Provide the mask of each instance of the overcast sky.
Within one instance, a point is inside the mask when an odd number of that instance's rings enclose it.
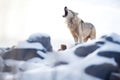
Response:
[[[120,1],[118,0],[41,0],[43,1],[37,0],[0,0],[2,5],[0,7],[1,12],[0,13],[0,17],[1,17],[0,21],[1,38],[4,40],[12,39],[17,40],[17,41],[26,39],[29,35],[35,33],[40,32],[49,34],[53,40],[68,40],[73,41],[73,39],[68,29],[66,23],[65,25],[65,20],[62,16],[64,13],[63,8],[65,7],[63,6],[68,6],[68,8],[74,11],[79,13],[79,17],[83,19],[85,22],[89,22],[93,23],[97,30],[97,38],[104,34],[115,32],[119,34],[120,26]]]

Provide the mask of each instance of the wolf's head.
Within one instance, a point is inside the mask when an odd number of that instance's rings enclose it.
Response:
[[[73,18],[73,17],[78,15],[78,13],[74,12],[75,11],[69,10],[65,5],[64,10],[65,14],[62,16],[65,18]]]

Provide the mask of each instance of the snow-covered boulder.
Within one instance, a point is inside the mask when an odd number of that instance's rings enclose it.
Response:
[[[10,59],[21,60],[25,60],[25,61],[33,58],[36,57],[43,59],[43,57],[42,56],[38,54],[36,49],[31,49],[27,48],[29,49],[13,49],[7,52],[3,55],[3,59]]]
[[[12,47],[6,50],[6,47],[5,50],[2,48],[0,50],[1,58],[0,62],[1,60],[0,64],[3,64],[4,65],[4,68],[2,68],[3,66],[0,66],[1,69],[4,69],[0,71],[7,72],[16,72],[20,70],[18,69],[25,69],[20,67],[24,65],[26,64],[27,64],[27,63],[17,66],[15,66],[19,64],[18,63],[22,61],[26,61],[33,60],[35,58],[39,59],[39,61],[44,59],[44,58],[47,54],[47,53],[52,51],[52,46],[50,40],[50,36],[46,34],[40,33],[36,33],[38,34],[34,34],[30,36],[27,40],[19,42],[17,45],[15,45]],[[11,60],[15,61],[13,63],[15,64],[8,64],[13,62]],[[39,62],[35,60],[34,60],[33,62]],[[16,70],[13,69],[17,68],[16,69]],[[2,60],[3,58],[3,62]],[[27,70],[26,68],[25,70]]]
[[[37,43],[37,42],[42,44],[43,46],[44,47],[45,47],[47,51],[52,51],[51,39],[49,35],[44,33],[36,33],[34,34],[33,34],[26,40],[30,43]]]
[[[33,58],[36,57],[43,59],[44,59],[43,53],[44,54],[48,53],[46,52],[51,52],[52,50],[52,46],[50,40],[50,36],[46,34],[39,33],[31,35],[26,41],[19,42],[17,45],[16,44],[14,48],[9,50],[10,51],[5,52],[4,56],[3,54],[3,59],[8,59],[23,60],[28,60]]]
[[[50,67],[49,67],[46,69],[37,68],[38,69],[26,71],[24,72],[22,78],[21,76],[21,80],[26,80],[30,78],[30,80],[35,80],[33,79],[40,80],[40,79],[47,80],[115,80],[120,80],[120,60],[120,36],[114,33],[113,34],[107,35],[104,36],[106,37],[101,37],[100,39],[89,42],[88,43],[80,44],[72,48],[68,49],[64,51],[58,52],[58,55],[56,60],[57,64],[56,63],[52,63],[56,66]],[[51,62],[50,60],[47,62]],[[44,75],[45,73],[45,77]],[[59,65],[60,64],[62,65]]]
[[[120,35],[113,33],[111,34],[102,36],[101,38],[85,43],[81,44],[79,44],[71,48],[69,48],[63,51],[49,52],[48,51],[48,54],[41,50],[45,50],[46,51],[45,47],[42,44],[40,48],[39,43],[35,44],[35,42],[30,42],[28,41],[24,42],[25,45],[20,44],[14,49],[15,51],[9,53],[9,54],[14,55],[13,52],[18,53],[16,57],[21,60],[22,57],[20,57],[22,55],[23,57],[24,62],[7,60],[6,63],[6,65],[13,65],[20,64],[14,67],[18,67],[15,69],[20,71],[12,76],[16,78],[16,80],[120,80]],[[34,49],[39,50],[37,53],[39,55],[36,55],[36,51],[34,51]],[[31,59],[30,59],[26,60],[26,59],[25,55],[26,56],[30,57]],[[32,54],[33,56],[33,52],[36,57],[32,58],[31,57]],[[32,50],[26,54],[27,53],[26,50],[28,49]],[[44,59],[40,60],[40,58],[41,54]],[[18,48],[23,50],[24,51],[17,50]],[[21,53],[21,54],[19,57],[19,53]],[[34,45],[38,45],[39,45],[39,47],[37,46]],[[29,45],[29,49],[28,47],[27,45]],[[3,58],[5,59],[4,55]],[[45,54],[47,55],[42,55]]]

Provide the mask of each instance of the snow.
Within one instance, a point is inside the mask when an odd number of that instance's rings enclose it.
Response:
[[[22,41],[18,43],[15,47],[16,48],[27,48],[32,49],[45,50],[46,52],[46,50],[41,43],[35,42],[37,43],[33,42],[35,43],[30,43],[26,41]]]
[[[41,60],[42,59],[36,58],[37,57],[31,59],[27,61],[22,61],[10,60],[6,60],[4,61],[7,66],[13,66],[14,68],[13,72],[17,74],[8,73],[4,73],[3,80],[14,80],[12,79],[19,80],[89,80],[87,79],[94,80],[101,80],[100,78],[94,77],[89,75],[84,72],[85,68],[91,65],[99,65],[104,63],[108,63],[113,65],[116,66],[117,66],[117,64],[114,59],[115,58],[108,58],[97,55],[98,52],[103,51],[115,51],[120,52],[120,44],[115,43],[113,42],[107,41],[107,40],[103,38],[99,38],[99,39],[94,40],[86,43],[80,44],[76,46],[73,46],[69,48],[68,49],[63,51],[59,51],[47,52],[47,54],[44,54],[40,51],[36,52],[39,54],[43,56],[44,56],[45,59]],[[74,54],[75,49],[81,46],[88,46],[92,44],[96,44],[97,41],[102,41],[106,43],[102,45],[100,44],[99,43],[100,48],[94,51],[93,53],[89,54],[89,56],[85,57],[79,57]],[[14,47],[17,48],[29,48],[44,49],[44,47],[39,43],[28,43],[27,41],[23,41],[19,43]],[[108,36],[112,38],[115,41],[120,41],[120,37],[118,34],[112,33],[105,36],[109,37]],[[58,62],[65,62],[68,64],[64,64],[55,66],[56,63],[60,63]],[[32,36],[33,39],[37,37]],[[2,72],[1,74],[3,75]],[[1,60],[2,62],[2,59]]]
[[[119,38],[120,35],[115,33],[111,33],[109,34],[108,34],[105,36],[109,36],[113,37],[113,40],[119,42],[120,42],[120,36]]]
[[[31,35],[28,39],[28,41],[35,41],[39,39],[37,38],[48,37],[49,38],[51,36],[45,33],[35,33]]]

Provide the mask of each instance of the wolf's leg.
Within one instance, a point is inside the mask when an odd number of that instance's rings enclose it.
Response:
[[[83,42],[82,35],[81,36],[82,32],[81,34],[79,30],[77,33],[78,35],[79,43],[82,43]]]
[[[74,39],[76,45],[78,42],[78,38],[77,34],[74,33],[76,32],[71,31],[71,33]]]
[[[90,38],[91,40],[96,38],[96,30],[94,26],[93,26],[91,31]]]
[[[89,38],[90,37],[87,37],[83,39],[83,42],[87,42]]]
[[[80,43],[84,42],[82,41],[82,37],[80,36],[78,36],[79,40],[79,44]]]
[[[78,37],[74,34],[73,38],[74,37],[75,44],[78,44]]]

